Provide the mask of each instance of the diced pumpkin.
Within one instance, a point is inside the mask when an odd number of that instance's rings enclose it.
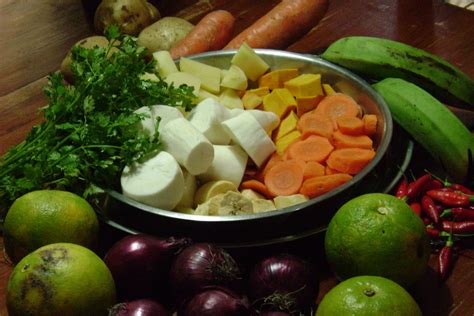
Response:
[[[276,132],[274,139],[277,140],[288,134],[293,131],[297,129],[298,118],[294,111],[291,111],[281,122]]]
[[[250,92],[247,91],[243,96],[242,99],[243,107],[246,109],[254,109],[259,106],[263,102],[263,98],[254,93]]]
[[[298,97],[296,98],[297,106],[297,116],[300,117],[304,114],[311,111],[315,109],[319,103],[324,97],[325,96],[319,95],[318,96]]]
[[[279,155],[283,155],[283,152],[284,154],[286,148],[292,143],[297,140],[301,138],[301,133],[297,130],[296,130],[287,134],[279,139],[275,142],[276,148],[276,150]]]
[[[283,88],[284,82],[285,82],[298,76],[299,74],[298,69],[294,68],[290,68],[286,69],[280,69],[272,71],[264,75],[259,78],[259,87],[267,87],[272,90],[278,88]]]
[[[322,85],[325,95],[331,95],[336,93],[336,92],[332,87],[331,85],[327,84],[322,84]]]
[[[297,77],[285,82],[284,87],[288,89],[295,97],[306,97],[310,96],[323,95],[321,83],[321,74],[302,74]]]
[[[263,108],[265,111],[269,111],[273,112],[281,119],[288,113],[296,108],[296,101],[290,92],[290,91],[284,88],[277,88],[263,98]]]

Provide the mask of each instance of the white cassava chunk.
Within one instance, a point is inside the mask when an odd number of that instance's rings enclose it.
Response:
[[[155,133],[155,122],[153,118],[152,112],[150,107],[146,106],[143,106],[133,112],[139,114],[143,116],[141,120],[136,124],[136,127],[139,133],[142,133],[148,136],[153,136]]]
[[[194,125],[212,144],[225,145],[230,142],[230,137],[224,130],[221,124],[229,115],[228,112],[229,110],[213,99],[211,97],[200,102],[192,111],[189,119],[190,123]]]
[[[251,114],[255,117],[262,127],[267,133],[269,133],[279,126],[280,122],[280,120],[278,116],[274,113],[269,111],[253,110],[247,110],[247,112]]]
[[[203,173],[198,176],[199,180],[206,182],[220,180],[226,180],[234,183],[236,187],[238,187],[243,177],[248,158],[248,155],[237,145],[214,145],[214,159],[210,167]]]
[[[184,118],[178,118],[167,123],[160,134],[161,139],[163,142],[166,150],[174,156],[181,166],[183,166],[187,171],[193,175],[197,175],[205,172],[212,164],[214,157],[214,149],[212,145],[206,137],[188,121]]]
[[[179,165],[171,154],[163,151],[141,163],[135,163],[130,166],[126,166],[123,171],[121,177],[121,183],[122,191],[124,195],[147,205],[167,210],[173,210],[182,197],[184,185],[183,174]]]
[[[235,143],[240,145],[247,153],[259,168],[263,163],[275,150],[275,146],[273,142],[254,116],[246,111],[245,111],[240,114],[223,122],[222,124]]]
[[[197,188],[197,184],[196,177],[185,170],[183,170],[184,183],[183,194],[181,199],[178,203],[176,207],[178,209],[182,211],[183,210],[193,208],[194,204],[194,198]]]
[[[158,130],[161,134],[161,132],[166,124],[175,119],[179,118],[183,118],[183,115],[180,110],[179,110],[175,107],[170,106],[166,105],[152,105],[151,108],[152,117],[155,123],[157,119],[159,116],[160,120]]]

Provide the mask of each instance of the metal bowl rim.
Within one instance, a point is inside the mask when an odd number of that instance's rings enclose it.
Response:
[[[338,194],[358,182],[370,172],[380,161],[387,150],[392,138],[393,124],[392,117],[389,109],[383,98],[362,78],[346,69],[322,59],[315,55],[304,54],[270,49],[253,49],[259,54],[277,57],[285,57],[309,63],[322,65],[322,66],[336,71],[354,81],[365,89],[368,94],[375,100],[384,117],[384,135],[374,157],[365,168],[351,179],[351,180],[331,191],[318,197],[309,200],[303,203],[273,211],[265,212],[256,214],[225,216],[212,216],[188,214],[156,208],[136,201],[129,198],[114,190],[106,190],[112,197],[137,209],[165,217],[196,222],[234,222],[264,219],[270,217],[283,216],[308,207],[319,202],[330,198]],[[189,56],[190,59],[198,59],[208,57],[234,55],[237,50],[227,50],[223,51],[213,51]]]

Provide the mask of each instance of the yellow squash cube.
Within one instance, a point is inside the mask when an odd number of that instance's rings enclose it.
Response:
[[[306,97],[310,96],[323,95],[322,87],[321,82],[321,74],[303,74],[286,82],[285,81],[284,87],[288,89],[295,97]]]
[[[269,65],[259,56],[255,52],[251,47],[244,43],[233,57],[230,64],[236,65],[242,69],[247,77],[248,78],[253,81],[255,81],[269,69]]]
[[[283,88],[284,82],[285,82],[298,76],[299,74],[298,69],[294,68],[289,68],[287,69],[280,69],[272,71],[264,75],[259,78],[259,87],[267,87],[270,89]]]
[[[296,108],[296,101],[290,92],[290,91],[284,88],[277,88],[263,98],[263,110],[273,112],[281,119],[288,113]]]
[[[297,130],[295,130],[279,139],[275,142],[277,154],[283,155],[284,152],[287,147],[292,143],[297,140],[301,137],[301,133]]]
[[[279,126],[275,136],[275,140],[277,141],[297,128],[298,118],[294,111],[291,111],[281,122]]]

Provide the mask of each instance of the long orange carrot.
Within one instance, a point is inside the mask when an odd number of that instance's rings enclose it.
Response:
[[[341,173],[339,174],[327,175],[318,177],[314,177],[304,181],[304,182],[300,190],[300,193],[305,195],[310,198],[313,198],[322,195],[347,182],[352,179],[352,175]]]
[[[334,148],[327,138],[320,136],[311,135],[304,140],[300,140],[293,143],[287,148],[288,152],[289,159],[296,159],[304,161],[310,161],[323,162],[327,158]]]
[[[203,52],[222,49],[230,40],[233,32],[235,19],[230,12],[223,10],[216,10],[204,16],[198,24],[180,41],[173,47],[171,48],[170,53],[174,59],[181,57]]]
[[[301,162],[296,160],[279,161],[266,173],[265,177],[264,182],[269,191],[273,196],[290,195],[294,194],[298,192],[303,182],[303,168]]]
[[[356,174],[362,170],[370,161],[375,155],[374,151],[369,149],[351,148],[345,148],[341,149],[336,149],[331,153],[326,161],[327,166],[338,171],[342,173]]]
[[[225,49],[238,49],[245,41],[250,47],[257,48],[285,48],[312,29],[326,13],[329,0],[281,0],[283,1],[232,40],[225,46]]]

